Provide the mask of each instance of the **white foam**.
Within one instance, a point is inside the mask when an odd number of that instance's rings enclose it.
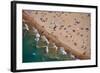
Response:
[[[60,47],[60,50],[63,55],[66,55],[67,54],[65,50],[64,51],[64,47]]]
[[[25,26],[26,30],[29,30],[28,25],[26,23]]]
[[[43,38],[47,43],[48,45],[49,43],[48,39],[44,36],[42,36],[42,40]]]
[[[36,38],[39,38],[40,36],[40,34],[38,33],[36,33]]]
[[[36,37],[38,38],[36,38],[34,39],[38,42],[40,38]]]
[[[73,58],[75,58],[75,56],[71,54],[70,56]]]
[[[32,55],[36,55],[36,53],[32,53]]]
[[[49,51],[48,46],[46,46],[46,53],[50,52]]]
[[[54,44],[56,43],[53,43],[53,46],[56,50],[57,52],[58,47]]]

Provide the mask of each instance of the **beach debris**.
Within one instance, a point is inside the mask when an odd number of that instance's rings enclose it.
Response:
[[[55,31],[57,27],[57,25],[56,25],[53,27],[54,31]]]

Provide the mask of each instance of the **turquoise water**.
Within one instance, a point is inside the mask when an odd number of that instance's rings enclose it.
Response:
[[[23,59],[22,57],[23,61],[23,63],[37,62],[41,62],[54,61],[58,61],[71,60],[75,60],[69,55],[65,55],[61,54],[60,50],[55,51],[55,47],[54,49],[51,44],[47,45],[49,46],[49,51],[47,54],[45,47],[46,49],[45,45],[46,47],[46,43],[40,36],[40,39],[38,43],[38,45],[35,39],[36,37],[35,38],[35,34],[32,30],[28,30],[28,31],[25,29],[23,29],[23,46],[22,53],[23,51],[22,55]]]

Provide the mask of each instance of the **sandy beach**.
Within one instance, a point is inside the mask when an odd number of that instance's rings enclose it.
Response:
[[[26,22],[24,23],[27,23],[29,27],[30,31],[32,28],[32,27],[36,28],[39,32],[40,34],[45,36],[49,41],[55,43],[56,46],[59,47],[64,47],[64,50],[65,48],[66,52],[68,52],[72,54],[77,58],[82,59],[90,59],[91,52],[90,52],[91,50],[90,44],[91,36],[90,38],[91,33],[90,35],[91,30],[90,27],[91,27],[91,23],[89,22],[91,22],[90,15],[89,13],[83,13],[67,12],[58,12],[54,11],[56,12],[46,11],[35,11],[27,10],[23,10],[23,18]]]

